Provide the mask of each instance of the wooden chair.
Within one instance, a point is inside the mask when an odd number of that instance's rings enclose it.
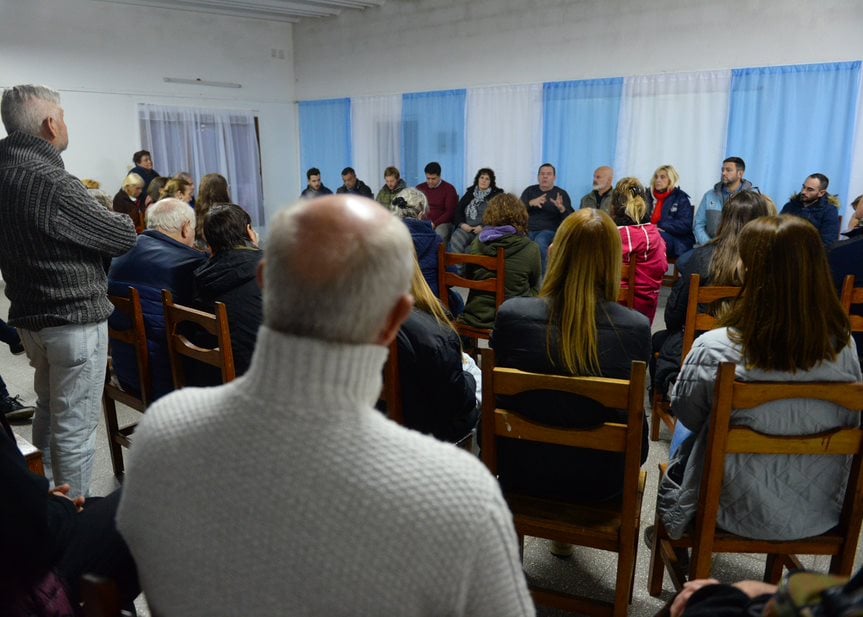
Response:
[[[841,303],[846,312],[848,313],[852,332],[863,332],[863,316],[851,313],[851,309],[853,305],[859,305],[863,304],[863,287],[855,287],[856,281],[854,275],[849,275],[845,277],[841,294]]]
[[[711,313],[700,310],[700,307],[708,306],[717,301],[737,298],[741,288],[733,286],[700,286],[700,275],[692,274],[690,278],[690,284],[682,348],[681,364],[690,350],[697,335],[716,327],[716,319]],[[659,439],[660,423],[665,424],[672,433],[677,420],[671,412],[670,403],[660,392],[654,391],[651,413],[650,440],[655,441]]]
[[[677,281],[680,277],[680,273],[677,267],[677,258],[667,259],[669,266],[673,266],[672,273],[663,275],[662,285],[668,287],[673,287]]]
[[[114,581],[92,574],[83,574],[81,581],[81,598],[83,602],[83,611],[84,617],[125,617],[132,614],[122,609],[119,591]]]
[[[444,309],[450,310],[448,291],[450,287],[461,287],[495,294],[495,310],[505,301],[505,257],[503,248],[498,249],[496,257],[446,252],[445,243],[439,246],[438,259],[439,296]],[[496,274],[493,278],[482,280],[477,280],[466,278],[457,273],[448,271],[450,267],[469,265],[480,266]],[[492,329],[476,328],[456,321],[456,328],[461,336],[475,340],[479,339],[490,340]]]
[[[188,358],[219,369],[224,384],[231,381],[236,377],[226,307],[222,302],[215,302],[215,314],[173,303],[173,295],[167,290],[162,291],[165,316],[166,334],[168,338],[168,349],[175,389],[183,388],[187,383],[183,358]],[[216,338],[216,346],[211,348],[202,347],[190,341],[183,331],[184,324],[194,324]]]
[[[28,468],[31,472],[44,477],[45,475],[42,451],[37,448],[31,443],[16,433],[15,438],[17,447],[24,457]]]
[[[108,325],[109,346],[124,344],[132,348],[137,368],[139,389],[138,393],[123,390],[116,379],[112,380],[112,364],[109,360],[102,400],[103,410],[108,436],[109,451],[115,476],[123,476],[124,466],[122,447],[130,447],[130,436],[136,427],[137,421],[124,426],[119,425],[116,404],[118,402],[143,413],[152,400],[152,387],[149,363],[149,354],[144,319],[138,290],[130,286],[128,297],[112,295],[107,296],[115,308],[115,314],[129,325],[123,329]]]
[[[621,270],[621,279],[626,282],[627,287],[621,286],[618,296],[617,301],[628,308],[634,309],[635,293],[635,285],[637,264],[634,260],[627,263],[623,263]]]
[[[662,592],[663,563],[667,568],[675,588],[679,590],[686,579],[673,548],[692,547],[688,576],[690,580],[709,577],[713,553],[762,553],[768,555],[765,571],[765,582],[777,583],[784,566],[800,567],[795,554],[832,555],[830,573],[849,576],[853,566],[863,513],[863,431],[860,427],[837,429],[817,435],[773,436],[733,424],[733,411],[748,409],[773,401],[789,399],[813,399],[831,402],[856,412],[863,410],[863,383],[791,382],[736,382],[734,363],[722,363],[719,368],[713,409],[708,430],[707,456],[701,480],[697,512],[693,531],[679,540],[670,540],[656,508],[656,531],[652,548],[648,588],[651,595],[657,596]],[[718,529],[716,523],[723,483],[726,456],[737,454],[771,455],[782,454],[798,456],[819,455],[849,456],[853,458],[839,525],[824,535],[792,541],[770,541],[744,538]]]
[[[622,497],[616,501],[585,505],[507,493],[505,497],[514,517],[515,526],[520,542],[527,535],[617,552],[618,562],[614,604],[530,586],[536,603],[585,614],[624,616],[631,601],[637,549],[641,509],[646,473],[639,468],[644,422],[644,395],[646,364],[633,361],[630,381],[590,377],[571,377],[529,373],[512,369],[494,368],[494,351],[483,349],[483,378],[482,459],[494,475],[498,472],[497,439],[514,439],[620,453],[626,457]],[[627,410],[627,425],[608,422],[596,429],[555,428],[534,422],[514,412],[495,407],[497,396],[518,394],[535,390],[551,390],[571,393],[592,399],[607,407]]]

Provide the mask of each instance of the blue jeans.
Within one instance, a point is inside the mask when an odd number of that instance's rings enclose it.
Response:
[[[46,328],[38,331],[18,329],[31,365],[35,370],[34,387],[37,397],[36,410],[33,422],[33,442],[43,453],[46,475],[56,485],[67,483],[71,486],[70,497],[88,494],[105,376],[107,357],[107,322],[81,325],[77,324]]]
[[[530,239],[537,243],[540,249],[542,269],[543,274],[546,272],[548,248],[553,242],[555,231],[549,230],[541,230],[539,231],[529,231],[528,235]]]

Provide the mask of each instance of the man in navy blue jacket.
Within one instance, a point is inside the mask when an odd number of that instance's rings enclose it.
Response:
[[[839,230],[839,201],[837,196],[826,193],[829,181],[825,174],[815,173],[807,177],[802,186],[801,192],[793,197],[782,209],[781,214],[790,214],[806,219],[818,229],[826,248],[838,240]]]

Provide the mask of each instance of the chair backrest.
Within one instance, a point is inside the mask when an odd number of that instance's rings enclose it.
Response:
[[[166,289],[162,291],[169,355],[175,387],[179,389],[186,385],[186,377],[182,358],[186,357],[220,369],[223,383],[227,383],[236,377],[226,307],[222,302],[215,302],[213,314],[174,303],[172,293]],[[216,347],[210,348],[202,347],[191,342],[182,331],[183,324],[194,324],[216,338]]]
[[[709,305],[717,301],[737,299],[742,287],[730,286],[700,286],[700,275],[692,274],[690,278],[690,284],[684,332],[682,351],[682,357],[685,358],[691,348],[695,338],[699,334],[715,328],[717,319],[710,313],[701,311],[700,306]]]
[[[489,349],[482,349],[483,388],[482,437],[482,460],[493,474],[497,474],[497,438],[515,439],[587,449],[625,453],[622,515],[631,517],[623,520],[634,520],[641,458],[642,436],[644,428],[644,398],[646,366],[644,362],[632,361],[630,380],[589,377],[579,377],[539,374],[494,366],[494,352]],[[607,422],[597,428],[585,429],[551,427],[531,420],[513,411],[497,407],[497,396],[511,396],[537,390],[548,390],[568,393],[589,398],[608,408],[624,410],[627,414],[627,425]]]
[[[626,287],[621,286],[618,296],[617,302],[631,309],[634,309],[635,293],[635,285],[637,266],[637,262],[633,259],[629,263],[623,262],[621,270],[621,280],[626,282]]]
[[[398,337],[395,337],[389,346],[389,355],[386,363],[384,366],[383,387],[381,397],[385,401],[388,417],[400,425],[404,425],[404,415],[399,370]]]
[[[499,307],[505,300],[505,256],[503,248],[498,248],[496,257],[446,252],[446,246],[443,242],[439,247],[438,258],[438,275],[440,300],[445,309],[450,310],[448,291],[449,287],[460,287],[493,293],[495,297],[495,308]],[[483,280],[474,280],[449,271],[448,267],[471,265],[480,266],[494,273],[494,277]]]
[[[852,332],[863,332],[863,316],[851,313],[852,306],[863,304],[863,288],[859,288],[855,287],[856,281],[854,275],[849,275],[845,277],[841,294],[841,303],[846,312],[848,313]]]
[[[769,402],[790,399],[813,399],[833,403],[854,412],[863,411],[863,383],[809,382],[735,382],[735,363],[722,363],[718,371],[713,409],[711,416],[697,513],[695,547],[704,546],[700,555],[693,554],[693,563],[698,558],[708,560],[714,536],[724,476],[726,454],[781,454],[798,456],[821,455],[849,456],[853,457],[839,525],[839,535],[855,539],[859,537],[863,515],[863,474],[860,469],[863,456],[863,430],[858,426],[851,428],[841,428],[815,435],[785,436],[773,436],[733,424],[733,411],[749,409]]]
[[[139,397],[142,408],[146,408],[152,400],[152,383],[149,362],[149,355],[144,318],[138,290],[130,286],[128,290],[128,297],[109,295],[108,298],[114,306],[116,312],[123,316],[129,327],[120,329],[116,327],[116,320],[110,320],[108,329],[109,345],[113,341],[129,345],[133,349],[138,371]],[[106,380],[110,380],[110,375],[106,373]]]

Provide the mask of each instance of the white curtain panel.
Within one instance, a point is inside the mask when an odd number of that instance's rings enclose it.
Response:
[[[353,166],[359,179],[365,182],[376,194],[384,182],[383,173],[385,168],[391,165],[401,169],[400,151],[401,143],[402,96],[398,95],[357,97],[351,98],[351,128],[352,134]]]
[[[861,90],[858,100],[857,118],[855,139],[853,148],[851,174],[850,183],[848,189],[848,196],[847,203],[843,204],[842,222],[841,231],[845,231],[850,223],[853,211],[849,204],[859,195],[863,194],[863,79],[861,79]]]
[[[719,180],[726,141],[731,79],[731,70],[629,77],[624,80],[615,161],[615,181],[626,176],[636,176],[647,186],[656,168],[664,164],[671,164],[680,173],[680,187],[690,195],[693,206],[697,207],[703,194]]]
[[[229,181],[231,198],[247,211],[255,225],[265,225],[259,152],[254,113],[250,111],[176,107],[141,104],[138,108],[142,146],[151,152],[155,169],[164,176],[172,176],[181,171],[188,171],[198,184],[205,174],[219,173]]]
[[[488,167],[495,171],[497,185],[506,191],[519,195],[528,186],[537,182],[537,168],[541,164],[542,118],[542,84],[529,84],[474,88],[467,90],[466,160],[465,181],[470,184],[479,168]],[[461,195],[466,187],[456,187]]]

